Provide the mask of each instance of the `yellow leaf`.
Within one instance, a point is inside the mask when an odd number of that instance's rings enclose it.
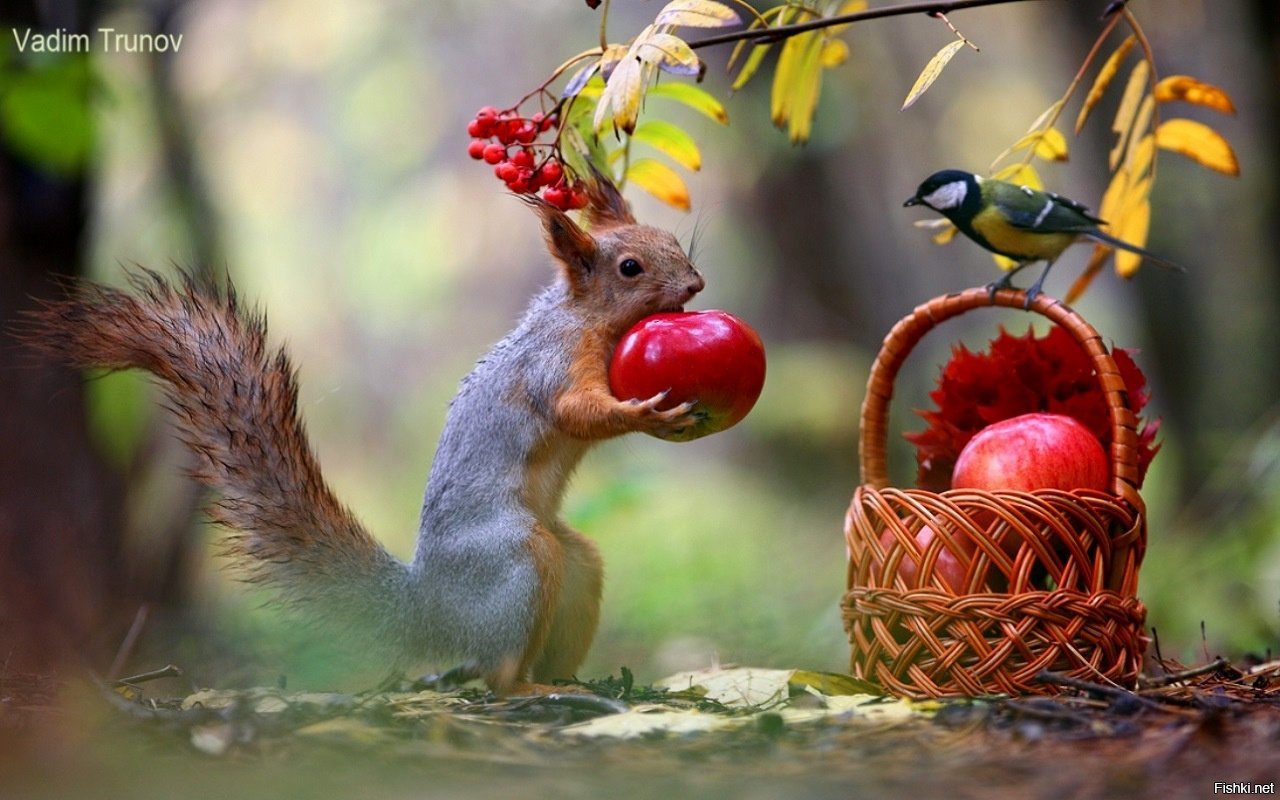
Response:
[[[1025,136],[1012,146],[1011,150],[1016,151],[1032,145],[1036,156],[1049,161],[1066,161],[1068,157],[1068,146],[1064,136],[1055,128],[1048,128]]]
[[[1154,92],[1156,100],[1163,103],[1178,100],[1210,108],[1219,112],[1234,115],[1236,110],[1229,96],[1223,89],[1197,80],[1189,76],[1177,75],[1164,78],[1157,83]]]
[[[654,33],[642,39],[638,39],[633,48],[637,58],[646,63],[655,65],[666,72],[692,77],[700,75],[702,71],[702,63],[689,45],[677,36],[665,33]]]
[[[924,67],[908,94],[900,110],[905,110],[915,103],[924,92],[934,83],[948,63],[965,44],[963,39],[956,39],[939,50]]]
[[[651,119],[638,125],[632,135],[633,140],[647,144],[663,153],[687,169],[697,172],[701,166],[701,158],[699,149],[691,136],[681,128],[665,120]]]
[[[752,46],[751,52],[731,86],[731,91],[738,91],[753,77],[772,45],[766,43]],[[751,23],[748,30],[768,26],[769,18],[776,17],[775,27],[785,25],[798,10],[796,6],[780,5],[767,10]],[[733,68],[747,43],[744,39],[736,44],[728,60],[729,69]]]
[[[1091,111],[1100,100],[1116,74],[1120,64],[1136,43],[1136,35],[1130,35],[1122,43],[1108,58],[1099,72],[1085,99],[1075,124],[1075,133],[1078,135]]]
[[[1165,121],[1155,130],[1155,143],[1159,148],[1179,153],[1188,157],[1204,166],[1230,176],[1239,176],[1239,165],[1234,152],[1230,145],[1221,135],[1205,124],[1190,119],[1176,118]]]
[[[1068,157],[1068,147],[1064,136],[1055,128],[1050,128],[1045,131],[1043,136],[1036,146],[1036,155],[1043,159],[1053,161],[1066,161]]]
[[[740,24],[741,20],[736,11],[722,3],[711,0],[672,0],[657,15],[655,23],[659,25],[712,28],[717,27],[726,27]]]
[[[924,229],[937,229],[936,233],[931,234],[932,241],[938,245],[944,245],[953,240],[958,232],[958,228],[946,218],[919,219],[913,222],[913,226]]]
[[[1152,95],[1148,94],[1144,97],[1134,118],[1125,152],[1125,163],[1132,162],[1135,150],[1150,129],[1155,107],[1155,101]]]
[[[1098,212],[1098,217],[1109,224],[1117,218],[1121,211],[1124,197],[1129,185],[1130,177],[1126,170],[1120,169],[1113,175],[1112,179],[1104,193]]]
[[[947,221],[947,225],[941,229],[931,237],[933,242],[938,245],[944,245],[949,243],[954,240],[959,230],[954,224]]]
[[[605,122],[611,119],[615,130],[620,129],[629,133],[634,130],[643,94],[643,62],[637,58],[628,56],[619,62],[608,79],[604,90],[598,102],[593,121],[593,129],[598,133],[604,126]]]
[[[1135,176],[1141,177],[1149,172],[1153,161],[1156,147],[1154,134],[1149,133],[1136,140],[1136,145],[1131,144],[1122,169]]]
[[[1044,127],[1048,120],[1059,112],[1063,104],[1063,100],[1058,100],[1045,109],[1033,122],[1027,129],[1028,133],[1037,131]]]
[[[727,124],[729,120],[727,112],[723,104],[706,90],[692,84],[683,82],[665,82],[652,87],[647,96],[666,98],[679,102],[721,124]]]
[[[1115,169],[1123,152],[1143,95],[1150,70],[1150,63],[1144,59],[1136,63],[1130,74],[1112,126],[1112,131],[1118,134],[1118,139],[1109,156],[1109,168]]]
[[[1005,167],[994,174],[991,178],[1038,190],[1043,190],[1043,182],[1035,167],[1028,163],[1020,163]]]
[[[659,200],[678,209],[686,211],[690,209],[691,203],[689,192],[682,178],[672,168],[661,162],[650,158],[644,158],[631,162],[624,179],[635,184]]]
[[[812,128],[812,120],[821,88],[822,68],[820,58],[825,38],[821,30],[795,35],[784,44],[775,74],[771,98],[772,119],[776,127],[787,129],[790,141],[794,144],[807,141]]]
[[[1150,202],[1146,198],[1128,207],[1124,216],[1123,225],[1115,235],[1124,241],[1143,247],[1147,240],[1150,218]],[[1115,256],[1115,269],[1120,276],[1127,278],[1136,272],[1143,258],[1138,254],[1123,250],[1117,250]]]
[[[847,61],[850,52],[847,44],[843,39],[835,38],[827,41],[823,46],[821,53],[821,63],[823,68],[833,68],[841,65]]]

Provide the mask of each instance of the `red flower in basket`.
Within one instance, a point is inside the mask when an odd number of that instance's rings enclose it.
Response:
[[[1044,337],[1036,338],[1030,328],[1025,336],[1014,337],[1002,328],[985,353],[974,353],[962,345],[954,347],[952,357],[941,371],[937,388],[929,394],[937,408],[915,412],[928,423],[926,430],[905,435],[917,448],[918,484],[921,489],[940,491],[950,488],[953,470],[959,454],[974,435],[993,423],[1032,413],[1060,414],[1076,419],[1097,437],[1106,453],[1110,451],[1111,429],[1107,405],[1089,356],[1061,327],[1054,327]],[[1124,382],[1133,413],[1138,416],[1150,398],[1145,377],[1127,349],[1115,348],[1112,354]],[[1138,417],[1138,487],[1159,447],[1154,441],[1161,420],[1144,421]]]

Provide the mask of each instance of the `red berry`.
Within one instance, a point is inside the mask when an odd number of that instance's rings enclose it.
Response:
[[[517,118],[512,118],[504,120],[501,124],[496,126],[495,133],[499,140],[505,144],[509,144],[515,141],[518,134],[523,126],[523,122]]]
[[[519,177],[514,180],[506,182],[510,191],[517,194],[522,194],[530,191],[529,181],[525,178]]]
[[[534,163],[534,157],[532,152],[526,148],[522,148],[515,151],[510,157],[510,161],[518,167],[527,168],[531,168]]]
[[[561,188],[554,186],[550,186],[545,189],[542,196],[547,203],[563,210],[566,208],[568,197],[565,191]]]
[[[467,131],[468,135],[474,138],[481,138],[485,136],[481,122],[477,119],[472,119],[467,126]]]
[[[506,159],[506,149],[502,144],[492,143],[484,147],[482,153],[483,160],[491,164],[497,164]]]
[[[478,160],[482,159],[487,145],[485,141],[481,139],[473,139],[468,146],[468,153],[471,158]]]
[[[495,175],[501,180],[508,183],[515,180],[519,177],[519,168],[507,160],[495,167]]]
[[[546,185],[551,185],[559,182],[563,176],[563,171],[559,162],[553,160],[549,160],[540,167],[538,171]]]
[[[527,144],[531,143],[536,139],[538,132],[537,126],[529,123],[523,123],[516,131],[514,136],[515,140],[523,144]]]
[[[477,119],[497,117],[498,113],[497,109],[491,106],[484,106],[477,112],[476,117]]]

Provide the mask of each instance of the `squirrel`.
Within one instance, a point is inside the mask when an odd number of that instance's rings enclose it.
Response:
[[[626,202],[606,178],[590,182],[582,226],[548,202],[532,197],[525,200],[541,220],[547,248],[557,268],[557,278],[534,297],[517,326],[481,358],[451,401],[426,486],[414,556],[407,564],[389,553],[327,487],[298,413],[296,372],[284,350],[267,347],[265,315],[242,308],[233,285],[221,290],[186,273],[177,285],[146,269],[131,275],[132,293],[83,281],[64,299],[48,302],[28,316],[24,338],[55,357],[84,368],[145,369],[160,380],[184,442],[198,461],[191,474],[216,492],[209,516],[230,530],[222,550],[246,580],[268,586],[306,618],[335,624],[345,646],[358,647],[400,670],[430,662],[460,665],[448,674],[482,678],[498,696],[547,690],[552,680],[572,678],[588,651],[598,624],[604,570],[597,545],[560,519],[560,506],[571,474],[589,447],[629,432],[672,433],[697,422],[691,402],[663,410],[666,392],[643,400],[619,400],[609,392],[608,362],[620,337],[646,315],[679,310],[705,287],[704,278],[670,232],[636,222]]]

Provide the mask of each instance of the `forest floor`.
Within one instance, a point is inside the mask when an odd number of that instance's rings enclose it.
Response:
[[[727,669],[674,676],[657,687],[633,687],[627,675],[546,697],[497,700],[478,689],[442,692],[408,686],[363,694],[320,694],[278,690],[202,691],[183,697],[157,697],[141,681],[108,688],[60,684],[43,675],[7,675],[0,683],[0,798],[378,798],[460,797],[475,798],[833,798],[891,797],[1016,798],[1210,797],[1221,794],[1274,794],[1280,779],[1280,661],[1243,668],[1217,662],[1136,692],[1078,682],[1056,696],[913,702],[881,697],[849,677],[804,671]]]

